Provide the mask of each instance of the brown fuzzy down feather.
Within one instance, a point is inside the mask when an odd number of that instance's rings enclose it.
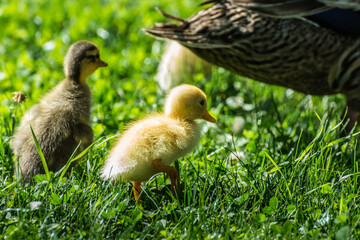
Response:
[[[49,170],[54,171],[64,166],[81,140],[83,149],[90,145],[93,140],[93,133],[90,124],[90,102],[91,98],[89,86],[77,84],[69,80],[65,80],[44,97],[40,103],[32,107],[22,120],[12,139],[11,144],[13,150],[18,160],[16,171],[18,179],[23,174],[25,182],[29,182],[31,177],[44,172],[41,160],[37,151],[30,127],[30,124],[38,141],[48,165]]]
[[[47,163],[49,171],[56,171],[65,165],[81,141],[79,153],[91,144],[93,140],[93,133],[90,120],[91,112],[91,94],[89,86],[84,82],[79,81],[79,78],[74,78],[68,76],[53,89],[43,97],[39,103],[33,106],[24,116],[20,124],[16,130],[11,140],[11,146],[13,151],[16,156],[15,161],[17,179],[23,177],[25,182],[30,182],[33,176],[44,173],[44,169],[39,155],[37,151],[30,127],[31,126],[38,141]],[[66,74],[79,75],[70,72],[79,72],[81,68],[81,59],[85,59],[85,53],[89,51],[98,51],[98,48],[93,44],[87,41],[79,41],[71,46],[67,55],[64,67]],[[107,65],[99,59],[98,67],[95,63],[85,65],[90,67],[91,73],[95,68]],[[76,60],[77,69],[65,64],[73,64],[72,57]],[[81,48],[76,51],[77,46]]]

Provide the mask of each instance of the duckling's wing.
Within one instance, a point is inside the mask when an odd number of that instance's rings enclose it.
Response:
[[[41,116],[41,109],[39,104],[35,104],[30,110],[26,112],[22,119],[20,124],[16,130],[12,138],[11,139],[11,148],[12,148],[15,155],[21,155],[24,151],[21,150],[25,147],[26,147],[24,143],[28,142],[27,138],[29,138],[31,134],[30,128],[30,124],[33,120],[34,122],[38,116]]]
[[[31,152],[31,154],[27,154],[27,159],[23,161],[40,161],[35,145],[30,127],[31,126],[44,155],[50,170],[54,171],[65,164],[81,140],[82,144],[82,147],[87,147],[92,141],[92,129],[88,126],[85,132],[83,127],[79,127],[79,125],[72,122],[67,116],[67,112],[63,112],[59,111],[55,113],[50,111],[43,110],[40,105],[30,109],[29,113],[25,116],[23,121],[19,127],[13,139],[13,146],[15,154],[22,155],[26,152]]]
[[[122,178],[123,180],[136,181],[145,181],[158,172],[153,166],[153,160],[160,158],[165,165],[169,165],[178,158],[188,153],[197,142],[199,137],[198,128],[193,131],[188,131],[192,127],[179,125],[177,121],[166,117],[158,116],[153,116],[135,123],[123,134],[115,146],[111,151],[102,170],[102,178],[107,179],[117,179]]]
[[[110,152],[101,171],[101,177],[105,179],[137,181],[141,182],[150,178],[154,173],[151,168],[151,160],[154,156],[150,150],[153,145],[151,136],[148,135],[149,128],[144,120],[139,122],[135,123],[126,131],[122,135]]]

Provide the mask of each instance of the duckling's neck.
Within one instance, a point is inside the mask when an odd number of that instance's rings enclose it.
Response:
[[[67,75],[66,80],[69,81],[70,81],[76,84],[87,85],[86,81],[87,77],[82,77],[81,75],[78,77],[68,77]]]
[[[83,84],[78,81],[74,81],[74,80],[67,78],[56,87],[56,92],[50,95],[57,96],[56,102],[58,102],[65,108],[70,109],[69,111],[73,113],[74,117],[76,115],[79,119],[83,119],[84,122],[88,122],[90,118],[91,98],[91,93],[90,88],[87,84]],[[53,98],[51,101],[54,102]]]
[[[179,114],[174,113],[170,113],[165,115],[168,117],[174,119],[178,119],[184,121],[185,121],[192,124],[192,123],[196,123],[195,122],[193,119],[189,119],[185,118],[184,117],[179,115]]]
[[[74,66],[69,66],[65,69],[64,73],[65,71],[66,78],[76,83],[85,84],[87,79],[91,74],[90,74],[87,72],[82,70],[81,67],[75,64]]]
[[[86,81],[86,80],[88,76],[84,76],[80,75],[79,80],[80,83],[83,84],[87,84]]]

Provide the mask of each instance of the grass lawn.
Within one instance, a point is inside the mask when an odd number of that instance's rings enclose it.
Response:
[[[116,136],[122,132],[126,124],[150,112],[162,110],[164,95],[158,94],[155,76],[165,43],[145,35],[141,28],[154,26],[155,22],[168,21],[154,10],[156,6],[174,15],[186,18],[200,10],[199,1],[185,0],[177,1],[83,0],[75,1],[51,0],[1,0],[0,5],[0,174],[0,238],[13,239],[150,239],[154,238],[179,239],[337,239],[360,238],[359,186],[360,182],[358,131],[345,138],[339,138],[341,115],[346,102],[342,96],[312,97],[282,88],[263,84],[239,77],[222,69],[214,69],[211,79],[199,74],[188,80],[207,92],[211,113],[218,119],[216,124],[202,122],[204,135],[195,151],[179,160],[182,192],[178,199],[173,197],[162,175],[153,178],[143,185],[142,202],[137,206],[133,198],[131,184],[105,181],[100,178],[100,170]],[[86,157],[69,173],[60,178],[58,173],[51,174],[50,181],[43,175],[36,176],[37,184],[32,186],[19,185],[14,176],[13,154],[10,148],[10,138],[25,112],[64,77],[62,66],[63,57],[71,43],[83,39],[93,41],[100,47],[102,59],[110,66],[99,70],[88,80],[93,96],[92,120],[96,142]],[[13,91],[22,91],[29,97],[25,103],[18,105],[11,100]]]

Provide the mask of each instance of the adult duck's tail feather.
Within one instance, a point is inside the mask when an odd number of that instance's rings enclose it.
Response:
[[[183,19],[172,15],[163,11],[158,8],[155,9],[160,13],[166,18],[181,22],[181,24],[167,23],[157,23],[156,22],[155,27],[149,28],[144,28],[143,31],[144,31],[151,36],[156,38],[174,40],[178,41],[182,41],[186,39],[188,37],[184,36],[183,32],[186,25],[186,20]]]
[[[183,19],[182,18],[178,17],[175,16],[170,14],[163,11],[157,7],[155,9],[161,14],[165,17],[177,21],[184,23],[187,21]]]
[[[154,27],[146,29],[143,29],[146,33],[155,38],[173,40],[178,42],[184,45],[189,45],[193,46],[197,45],[196,43],[200,42],[201,36],[201,35],[194,34],[193,32],[189,31],[185,31],[186,27],[184,23],[177,25],[178,24],[166,23],[157,23]]]
[[[226,0],[227,4],[216,4],[206,9],[201,10],[200,12],[186,20],[171,15],[160,10],[157,10],[165,17],[180,22],[179,24],[169,23],[156,23],[154,27],[145,29],[142,30],[153,37],[161,39],[167,39],[176,41],[183,45],[188,47],[205,48],[228,47],[227,37],[239,27],[237,22],[231,19],[236,11],[241,11],[235,6],[228,3],[230,2]],[[228,19],[228,21],[224,21],[224,19]]]
[[[180,25],[165,23],[161,23],[163,24],[158,24],[154,27],[142,30],[146,32],[146,33],[155,38],[163,40],[171,40],[176,41],[183,45],[187,47],[200,48],[205,48],[228,47],[224,44],[219,42],[215,42],[206,41],[206,37],[202,34],[198,34],[195,32],[188,31],[184,31],[184,26]]]
[[[155,38],[163,40],[168,39],[168,40],[172,40],[180,42],[186,41],[186,40],[188,37],[182,33],[175,31],[177,30],[179,26],[174,24],[156,24],[156,26],[151,28],[145,29],[143,29],[146,33]]]

